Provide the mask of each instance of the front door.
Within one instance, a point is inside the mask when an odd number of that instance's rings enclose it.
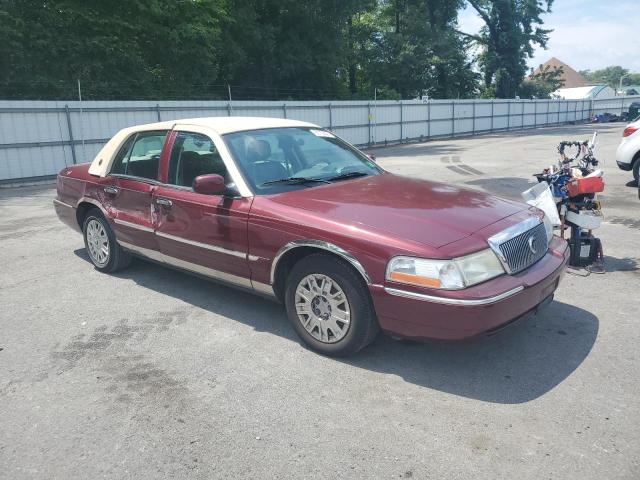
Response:
[[[157,244],[154,232],[154,221],[152,205],[152,194],[158,183],[160,158],[167,131],[149,131],[135,134],[125,142],[116,157],[110,175],[113,179],[111,183],[102,187],[105,194],[106,206],[113,213],[116,235],[120,243],[129,248],[133,246],[149,250],[157,250]]]
[[[247,255],[248,244],[247,235],[248,215],[252,199],[200,194],[192,191],[193,180],[199,175],[215,173],[224,176],[226,184],[230,182],[229,175],[212,139],[201,133],[178,131],[175,136],[168,161],[166,185],[158,186],[153,193],[153,201],[156,212],[156,235],[160,252],[171,258],[175,265],[239,285],[251,287]]]

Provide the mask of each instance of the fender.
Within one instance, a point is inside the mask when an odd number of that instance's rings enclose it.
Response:
[[[82,203],[89,203],[99,208],[104,216],[108,221],[113,221],[113,219],[104,208],[102,204],[98,201],[94,199],[89,197],[83,196],[77,202],[74,208],[77,210],[78,206]]]
[[[334,244],[325,241],[310,239],[300,239],[289,242],[279,249],[272,261],[270,275],[270,281],[271,285],[275,285],[275,277],[279,261],[287,252],[293,249],[303,247],[312,247],[328,251],[337,255],[345,260],[355,268],[369,286],[372,282],[368,274],[360,262],[351,254],[342,248]]]

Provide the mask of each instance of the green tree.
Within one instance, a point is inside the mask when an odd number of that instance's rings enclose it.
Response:
[[[551,98],[551,94],[564,86],[564,81],[561,77],[563,73],[563,67],[558,67],[544,66],[540,65],[538,73],[532,73],[521,84],[518,89],[518,95],[522,98]]]
[[[622,84],[625,85],[636,85],[640,84],[640,73],[629,73],[629,70],[619,66],[610,66],[595,71],[583,70],[579,72],[589,83],[598,84],[606,84],[617,90],[620,84],[620,79],[624,76]]]
[[[383,98],[412,98],[423,93],[435,98],[476,96],[478,79],[466,54],[468,41],[454,31],[461,0],[123,0],[0,0],[0,98],[76,98],[76,79],[82,82],[84,98],[121,99],[226,98],[229,84],[234,99],[272,99],[371,98],[376,87]]]
[[[546,47],[550,30],[542,28],[542,14],[550,11],[553,0],[466,0],[483,20],[484,25],[478,36],[462,33],[482,46],[483,50],[478,60],[483,72],[485,88],[485,95],[501,98],[513,98],[526,73],[526,59],[532,57],[534,46]]]
[[[171,0],[129,0],[117,2],[98,0],[87,2],[83,0],[3,0],[0,4],[0,16],[4,20],[0,29],[0,45],[10,50],[8,58],[9,67],[0,70],[0,96],[29,98],[74,98],[76,79],[80,79],[84,86],[85,96],[92,98],[139,98],[184,96],[196,93],[195,85],[215,81],[218,66],[220,26],[219,21],[224,15],[222,0],[175,1]]]
[[[328,2],[321,0],[309,0],[302,2],[295,0],[228,0],[228,11],[233,13],[224,24],[222,42],[225,47],[222,60],[223,75],[232,84],[237,86],[236,91],[248,94],[254,89],[276,96],[303,98],[333,97],[347,95],[348,85],[354,90],[357,61],[355,54],[356,46],[354,21],[360,14],[373,6],[376,2],[360,0],[352,0],[341,2]],[[354,76],[353,80],[348,79],[350,74]]]
[[[377,21],[379,32],[373,41],[370,81],[376,85],[398,93],[401,98],[413,98],[424,93],[434,98],[466,98],[475,96],[477,92],[477,76],[471,68],[471,63],[465,54],[465,42],[455,31],[458,10],[460,3],[447,0],[393,0],[381,2]]]

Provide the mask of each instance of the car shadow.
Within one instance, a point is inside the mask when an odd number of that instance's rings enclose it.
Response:
[[[599,325],[598,318],[585,309],[555,301],[540,313],[517,322],[498,334],[470,342],[454,343],[419,343],[399,341],[380,335],[373,344],[352,357],[333,359],[358,368],[397,376],[417,386],[492,403],[513,404],[531,401],[546,393],[567,378],[587,357],[597,337]],[[259,331],[275,334],[302,345],[289,324],[282,306],[247,292],[205,281],[197,277],[142,260],[135,260],[130,268],[115,275],[135,282],[142,287],[173,297],[207,311],[247,325]],[[84,249],[77,249],[74,254],[88,262]]]
[[[566,379],[585,359],[593,347],[598,334],[599,322],[596,316],[581,308],[555,300],[545,309],[538,314],[524,318],[494,336],[481,338],[470,342],[416,344],[408,342],[397,342],[382,336],[372,345],[346,362],[358,367],[400,376],[406,381],[414,384],[452,394],[493,403],[510,404],[524,403],[538,398]]]

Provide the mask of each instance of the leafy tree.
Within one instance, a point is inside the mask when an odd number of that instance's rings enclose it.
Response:
[[[234,99],[266,99],[371,98],[376,87],[383,98],[411,98],[425,93],[434,98],[476,96],[478,79],[466,54],[468,41],[455,32],[457,13],[462,0],[122,0],[0,0],[0,98],[76,98],[76,79],[82,81],[83,98],[118,99],[226,98],[229,84]]]
[[[561,77],[563,74],[563,69],[561,66],[557,67],[545,66],[540,65],[538,73],[533,73],[533,69],[527,79],[522,82],[517,92],[521,98],[550,98],[552,93],[564,86],[564,81]]]
[[[422,93],[434,98],[473,97],[477,92],[477,76],[471,68],[471,63],[465,55],[465,43],[454,30],[460,3],[448,0],[396,0],[381,2],[377,22],[380,33],[374,38],[370,79],[376,85],[389,87],[403,98],[414,98]]]
[[[483,73],[486,95],[501,98],[513,98],[526,73],[526,59],[532,57],[535,44],[545,48],[551,30],[543,29],[541,15],[550,11],[553,0],[466,0],[478,14],[485,24],[478,36],[462,33],[484,47],[479,59]]]
[[[86,96],[96,98],[138,98],[186,96],[196,93],[192,85],[210,82],[216,79],[220,42],[219,19],[223,17],[222,0],[175,1],[171,0],[129,0],[117,2],[98,0],[87,2],[83,0],[4,0],[0,5],[0,15],[8,20],[0,30],[0,43],[10,50],[9,67],[0,70],[0,92],[2,96],[34,98],[75,98],[75,79],[80,79],[85,87]]]
[[[629,73],[629,70],[619,66],[610,66],[603,69],[593,71],[587,70],[583,70],[579,72],[589,83],[598,84],[606,84],[617,90],[620,84],[620,79],[624,76],[623,81],[623,85],[636,85],[640,84],[640,73]]]

